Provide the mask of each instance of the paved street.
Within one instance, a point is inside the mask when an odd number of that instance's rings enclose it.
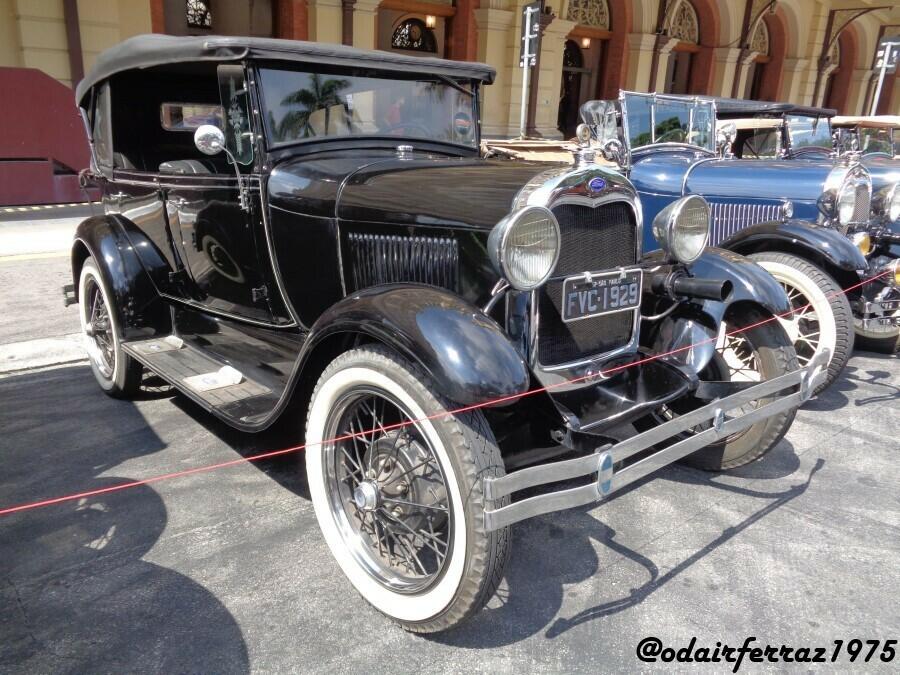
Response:
[[[602,506],[540,517],[515,526],[511,562],[499,596],[475,620],[453,633],[427,638],[408,635],[368,607],[345,581],[318,532],[303,474],[301,455],[198,474],[0,518],[0,672],[469,672],[586,672],[672,670],[665,664],[641,664],[634,655],[640,639],[657,635],[666,646],[740,644],[750,635],[763,644],[832,648],[833,640],[897,638],[900,537],[900,480],[894,472],[900,452],[900,361],[893,357],[857,353],[840,382],[801,411],[787,438],[763,461],[725,475],[711,475],[678,466],[668,468]],[[76,307],[63,308],[58,287],[68,282],[68,259],[50,250],[6,254],[0,227],[0,351],[12,365],[0,371],[0,507],[97,488],[231,459],[288,445],[302,420],[291,420],[259,437],[239,434],[214,421],[184,398],[157,387],[135,402],[114,401],[101,393],[84,361],[37,369],[21,356],[36,339],[62,339],[78,330]],[[875,661],[856,665],[873,671],[886,665]],[[850,670],[843,656],[833,668]]]

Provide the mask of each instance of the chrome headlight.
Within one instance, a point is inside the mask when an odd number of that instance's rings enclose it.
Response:
[[[531,206],[511,213],[498,223],[491,232],[488,243],[489,254],[496,269],[516,290],[530,290],[540,286],[549,278],[558,260],[560,248],[560,234],[558,222],[550,210],[540,206]]]
[[[689,195],[674,202],[659,212],[653,221],[653,233],[662,248],[669,257],[685,264],[692,263],[700,257],[708,242],[710,226],[710,210],[706,200],[697,195]]]
[[[845,226],[852,223],[857,200],[856,193],[856,181],[845,181],[838,195],[836,207],[836,214],[839,223]]]

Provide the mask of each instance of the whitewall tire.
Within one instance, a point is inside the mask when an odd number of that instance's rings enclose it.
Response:
[[[451,628],[478,610],[494,592],[502,576],[508,551],[508,528],[488,533],[483,526],[483,477],[503,475],[503,466],[498,447],[480,410],[454,415],[446,414],[452,406],[438,395],[428,376],[406,360],[380,346],[368,346],[343,353],[326,368],[315,389],[308,412],[305,456],[310,493],[321,531],[340,568],[360,594],[377,609],[413,632],[433,632]],[[347,438],[364,430],[366,435]]]
[[[848,298],[834,278],[817,266],[800,257],[783,253],[758,253],[748,256],[769,272],[784,288],[795,311],[792,315],[778,319],[794,344],[800,367],[805,366],[817,351],[827,347],[831,354],[826,379],[816,391],[822,391],[840,375],[852,352],[854,343],[854,330],[852,312]]]

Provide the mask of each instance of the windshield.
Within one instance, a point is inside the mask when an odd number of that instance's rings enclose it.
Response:
[[[860,149],[863,154],[873,154],[877,153],[886,154],[893,156],[896,152],[892,140],[892,130],[880,128],[859,128],[859,137]]]
[[[632,150],[656,143],[682,143],[700,147],[709,150],[714,150],[714,114],[712,102],[693,99],[678,99],[660,96],[626,93],[623,97],[628,142]]]
[[[265,68],[260,73],[266,124],[271,144],[275,146],[311,139],[354,136],[379,136],[442,141],[472,147],[477,145],[474,96],[468,92],[468,87],[438,78],[418,76],[354,76]]]
[[[794,116],[788,115],[786,119],[787,126],[792,150],[813,147],[823,148],[830,151],[832,147],[832,139],[829,119],[807,116]]]

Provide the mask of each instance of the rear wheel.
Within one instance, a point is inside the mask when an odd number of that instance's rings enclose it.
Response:
[[[108,395],[119,398],[129,398],[138,392],[142,377],[142,366],[122,350],[120,332],[116,317],[116,309],[94,259],[89,256],[83,264],[79,280],[79,310],[84,342],[95,378],[100,386]]]
[[[776,321],[755,325],[767,318],[760,310],[743,313],[739,322],[730,318],[721,326],[713,358],[700,374],[700,379],[704,381],[758,382],[771,379],[792,371],[798,367],[795,351],[783,328]],[[768,418],[702,449],[685,458],[682,462],[703,470],[718,471],[743,466],[760,458],[768,452],[780,441],[792,424],[795,414],[793,409]],[[663,407],[653,415],[647,427],[665,422],[703,406],[710,401],[687,397]],[[774,400],[770,397],[729,412],[726,417],[738,417]],[[699,426],[674,439],[676,441],[709,428],[709,423]],[[741,332],[735,332],[749,325],[753,327]]]
[[[849,300],[839,284],[826,272],[804,259],[793,255],[781,253],[758,253],[748,256],[769,272],[784,288],[791,302],[793,314],[778,319],[793,342],[800,367],[805,366],[820,349],[827,348],[831,354],[826,378],[814,393],[822,391],[838,377],[852,354],[854,343],[853,318]]]
[[[308,413],[306,463],[310,491],[318,522],[328,545],[345,575],[368,602],[411,632],[436,632],[455,626],[480,609],[493,594],[501,578],[508,553],[509,528],[489,532],[484,529],[483,512],[488,503],[482,492],[483,477],[504,475],[503,465],[497,444],[480,410],[449,415],[450,404],[441,398],[429,377],[409,362],[378,345],[352,350],[336,358],[325,370],[314,391]]]

